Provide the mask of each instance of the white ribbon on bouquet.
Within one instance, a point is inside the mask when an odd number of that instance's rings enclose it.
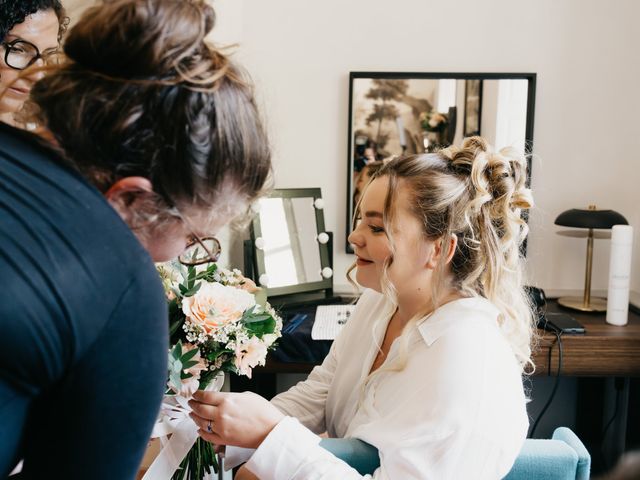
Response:
[[[151,438],[159,438],[163,446],[161,451],[149,467],[142,480],[169,480],[178,469],[180,464],[196,441],[198,437],[198,427],[189,416],[191,409],[188,404],[189,399],[179,395],[166,395],[162,406],[160,416],[153,429]],[[220,391],[224,383],[224,373],[220,372],[206,388],[205,391]]]

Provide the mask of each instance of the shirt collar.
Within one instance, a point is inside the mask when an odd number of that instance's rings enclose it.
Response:
[[[426,344],[430,346],[451,327],[457,325],[462,318],[468,318],[473,317],[476,321],[478,316],[496,323],[500,312],[490,301],[482,297],[468,297],[449,302],[441,306],[429,315],[419,324],[418,329]]]

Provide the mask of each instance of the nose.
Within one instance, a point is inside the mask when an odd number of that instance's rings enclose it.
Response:
[[[358,247],[362,247],[364,243],[364,239],[363,235],[359,232],[359,228],[357,227],[349,234],[348,238],[348,242]]]
[[[43,58],[38,58],[36,62],[35,62],[29,67],[34,70],[29,74],[29,78],[34,82],[36,82],[45,77],[45,72],[41,69],[45,64]]]

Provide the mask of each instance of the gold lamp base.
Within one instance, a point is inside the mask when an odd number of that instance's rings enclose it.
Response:
[[[591,297],[586,303],[584,297],[579,297],[576,296],[572,297],[564,297],[558,298],[558,304],[568,308],[586,312],[606,312],[607,300],[603,298]]]

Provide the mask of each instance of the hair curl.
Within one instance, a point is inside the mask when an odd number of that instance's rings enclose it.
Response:
[[[7,0],[0,0],[0,39],[4,39],[14,26],[23,22],[30,15],[42,10],[52,9],[55,13],[59,21],[58,41],[61,41],[67,29],[69,23],[69,19],[66,15],[66,11],[59,0],[23,0],[19,1]]]
[[[252,88],[242,72],[224,54],[205,43],[204,38],[215,24],[214,10],[202,0],[110,0],[90,8],[69,32],[65,42],[66,63],[52,70],[32,88],[32,97],[39,108],[38,119],[49,128],[71,164],[104,192],[119,179],[128,176],[142,176],[150,179],[155,191],[168,207],[183,207],[210,208],[224,197],[223,190],[233,184],[234,191],[248,201],[260,194],[271,171],[269,144],[255,102]]]
[[[531,365],[531,347],[534,319],[528,299],[523,289],[521,247],[528,231],[527,225],[521,216],[521,210],[533,207],[533,201],[530,190],[526,186],[527,159],[513,149],[503,149],[495,153],[481,136],[466,138],[461,147],[451,147],[436,153],[399,157],[386,164],[371,179],[387,178],[389,186],[383,214],[386,233],[390,241],[392,254],[384,264],[382,287],[392,302],[396,302],[396,292],[387,272],[393,261],[394,244],[391,226],[394,218],[396,192],[401,184],[408,188],[411,200],[409,207],[416,218],[420,220],[424,237],[432,241],[457,237],[457,245],[450,264],[445,264],[450,243],[442,241],[444,250],[436,270],[432,287],[432,308],[436,308],[448,288],[452,288],[464,296],[481,296],[491,301],[501,312],[499,320],[517,358],[522,366]],[[392,369],[402,368],[406,354],[407,336],[403,333],[404,356]],[[422,312],[410,321],[408,325],[416,324],[427,312]]]

